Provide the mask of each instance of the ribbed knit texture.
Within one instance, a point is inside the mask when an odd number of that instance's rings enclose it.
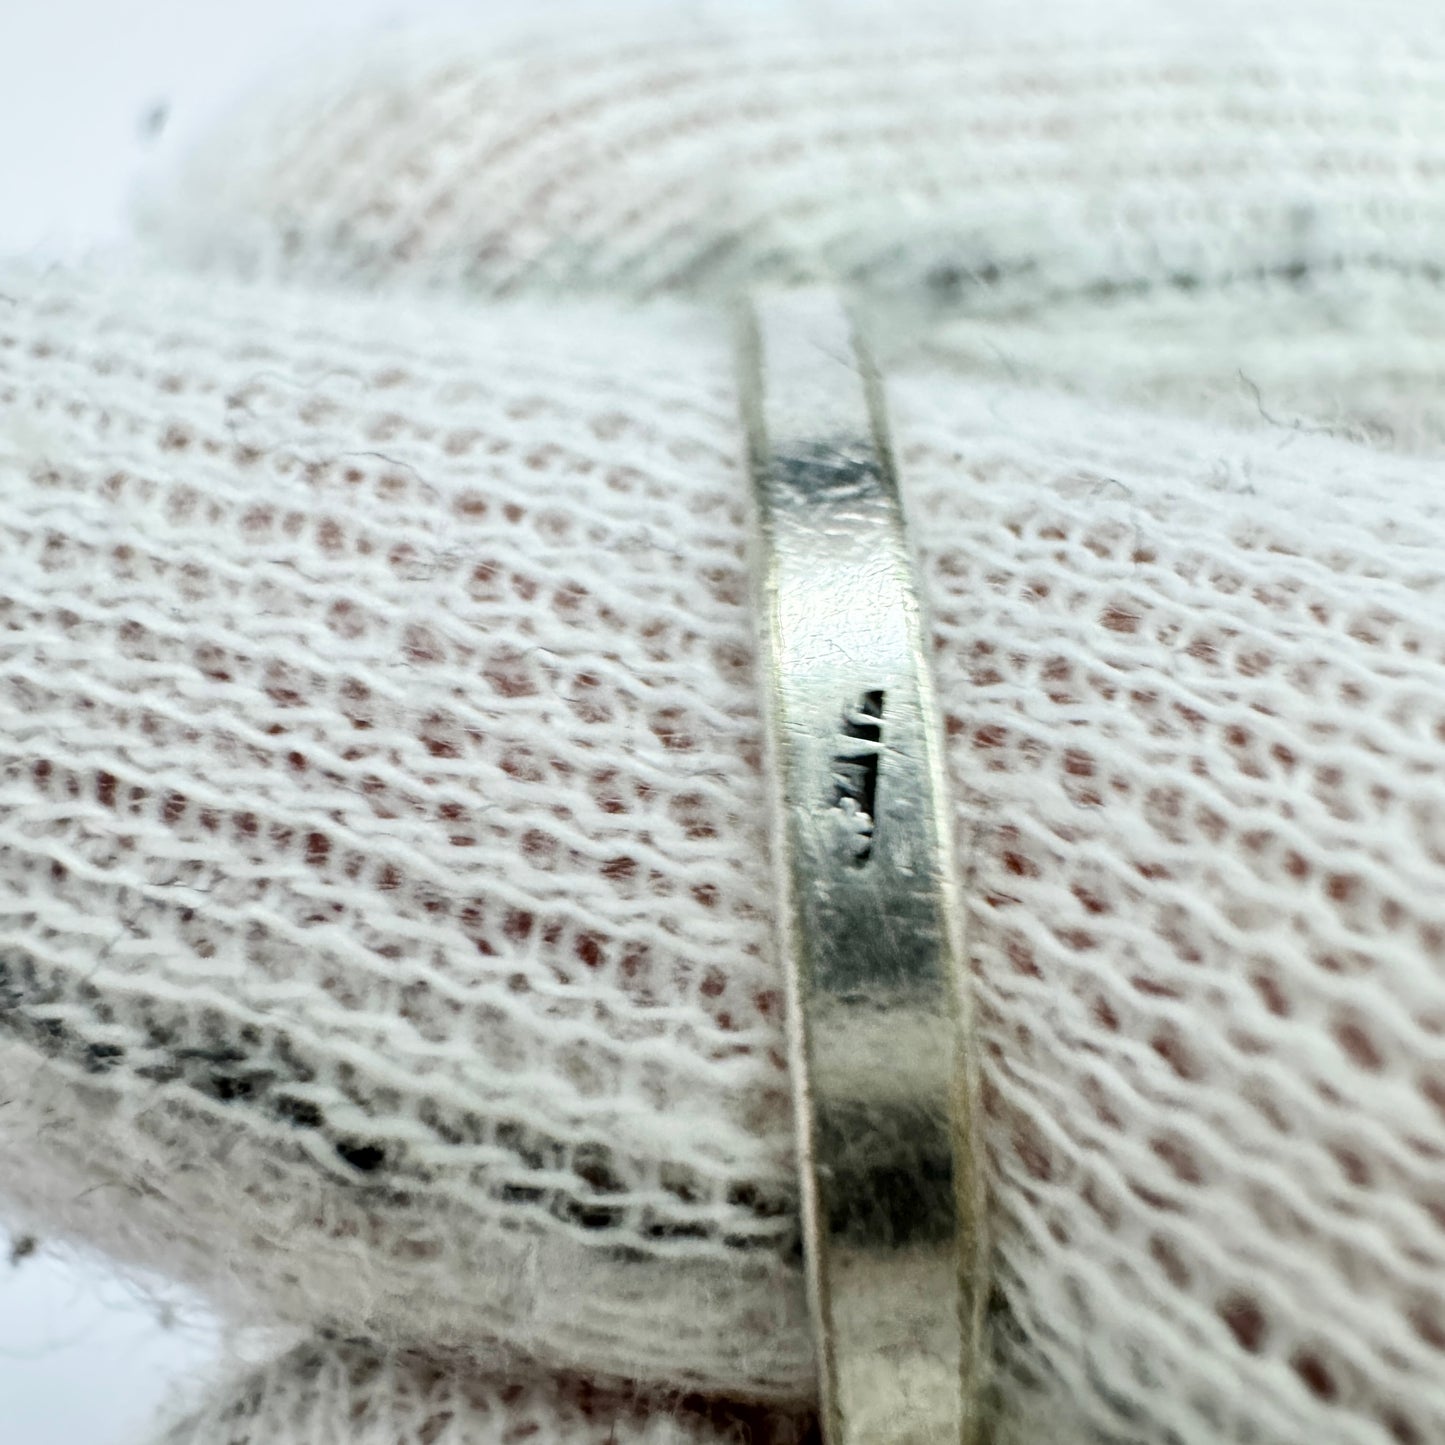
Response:
[[[1437,377],[1440,79],[1429,44],[1282,51],[1236,35],[1236,52],[993,52],[913,39],[897,55],[778,42],[567,59],[367,66],[283,146],[232,147],[227,199],[186,188],[167,214],[166,250],[210,269],[0,274],[0,1188],[11,1216],[197,1284],[230,1313],[372,1342],[305,1346],[165,1438],[188,1445],[600,1441],[595,1414],[535,1383],[543,1369],[636,1389],[802,1405],[813,1388],[794,1221],[796,1190],[746,561],[750,513],[722,291],[737,274],[849,274],[888,337],[892,423],[934,643],[983,1053],[1003,1440],[1420,1445],[1445,1437],[1445,524]],[[727,1439],[723,1422],[611,1415],[618,1440]],[[919,195],[933,176],[948,214],[879,209],[876,186]],[[1289,324],[1231,342],[1248,302]],[[922,330],[919,297],[943,289],[950,319]],[[1026,375],[988,337],[1036,347]],[[964,271],[937,272],[940,225]],[[1290,218],[1314,194],[1307,245]]]
[[[643,1400],[567,1378],[505,1378],[482,1367],[463,1373],[414,1352],[380,1352],[357,1342],[306,1344],[224,1383],[211,1402],[164,1429],[157,1445],[248,1445],[252,1442],[303,1441],[308,1445],[517,1445],[619,1445],[716,1445],[745,1439],[751,1445],[797,1445],[808,1438],[806,1419],[685,1399]]]
[[[829,279],[865,294],[883,330],[969,371],[1246,420],[1264,410],[1288,422],[1324,400],[1323,423],[1387,445],[1445,441],[1437,398],[1445,382],[1445,307],[1439,237],[1445,233],[1445,33],[1420,4],[1377,8],[1329,23],[1325,4],[1197,6],[1111,3],[973,6],[947,24],[907,23],[908,13],[826,25],[827,8],[792,26],[697,23],[685,42],[669,33],[610,45],[582,32],[497,52],[471,37],[388,39],[371,54],[301,80],[242,116],[148,207],[150,240],[168,259],[360,281],[394,277],[493,297],[529,291],[725,295],[747,279]]]

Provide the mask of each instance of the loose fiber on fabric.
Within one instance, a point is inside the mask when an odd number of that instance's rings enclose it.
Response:
[[[591,1441],[598,1416],[535,1383],[554,1370],[618,1391],[807,1405],[815,1372],[801,1290],[791,1116],[753,667],[748,496],[720,269],[848,271],[891,334],[890,411],[942,701],[983,1066],[1003,1440],[1151,1445],[1426,1445],[1445,1436],[1445,516],[1432,338],[1442,306],[1426,245],[1441,210],[1430,42],[1362,49],[1354,31],[1291,51],[1250,32],[1183,69],[1175,48],[1124,64],[1112,47],[993,58],[911,44],[916,88],[893,121],[884,70],[856,51],[780,47],[701,74],[690,52],[594,49],[591,63],[459,59],[447,85],[419,84],[411,50],[392,90],[334,84],[290,147],[239,149],[225,196],[182,189],[165,222],[170,263],[0,273],[0,1196],[8,1221],[76,1238],[201,1288],[230,1317],[301,1327],[318,1338],[202,1405],[167,1445]],[[878,212],[848,188],[914,157],[980,228],[942,327],[910,336],[909,276],[937,289],[934,215],[882,258]],[[640,1408],[608,1417],[619,1441],[736,1438],[740,1424]],[[819,180],[787,148],[783,75],[814,144],[846,158]],[[1303,273],[1287,221],[1303,187],[1316,197]],[[1204,114],[1226,164],[1206,173],[1186,143]],[[1156,118],[1157,150],[1128,146],[1127,107]],[[715,210],[718,165],[754,209]],[[848,113],[839,97],[875,72],[877,104]],[[1011,210],[984,182],[1025,173]],[[938,138],[917,152],[916,121],[936,109]],[[1036,208],[1046,174],[1068,224]]]

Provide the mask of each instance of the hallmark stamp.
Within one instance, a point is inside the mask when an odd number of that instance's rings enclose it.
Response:
[[[865,691],[855,704],[844,709],[838,745],[832,757],[833,796],[831,805],[843,828],[850,861],[859,867],[866,864],[871,856],[875,840],[879,775],[882,750],[882,720],[884,692],[880,689]]]

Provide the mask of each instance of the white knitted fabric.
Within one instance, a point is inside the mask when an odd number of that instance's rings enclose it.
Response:
[[[1423,4],[1375,5],[1327,24],[1324,0],[1271,6],[1214,4],[1201,16],[1181,0],[1011,6],[992,0],[944,23],[860,22],[749,28],[698,21],[678,38],[602,44],[586,32],[496,51],[474,38],[396,40],[320,79],[312,72],[239,118],[148,206],[151,238],[168,259],[363,280],[388,275],[507,296],[525,290],[725,294],[748,277],[825,277],[863,286],[885,327],[977,372],[1257,419],[1261,408],[1289,423],[1301,409],[1387,444],[1445,441],[1437,397],[1445,379],[1441,236],[1445,231],[1445,32]]]
[[[302,1345],[224,1385],[207,1405],[162,1432],[157,1445],[229,1445],[233,1442],[303,1442],[307,1445],[541,1445],[560,1440],[575,1445],[714,1445],[744,1439],[754,1445],[797,1445],[806,1440],[807,1422],[744,1408],[725,1408],[700,1402],[646,1401],[565,1378],[504,1378],[478,1369],[464,1374],[414,1352],[381,1352],[353,1343]]]
[[[321,88],[287,144],[253,118],[158,213],[151,244],[190,267],[0,273],[0,1184],[8,1217],[197,1284],[231,1314],[359,1341],[305,1346],[166,1435],[176,1445],[720,1439],[744,1427],[677,1400],[692,1391],[778,1407],[746,1427],[785,1440],[811,1391],[745,558],[750,513],[721,289],[746,274],[843,274],[866,294],[889,341],[892,424],[936,647],[985,1076],[1002,1440],[1426,1445],[1445,1437],[1445,495],[1437,456],[1445,51],[1342,31],[1287,46],[1256,33],[992,52],[921,34],[900,48],[753,38],[514,60],[409,50]],[[541,1370],[661,1394],[662,1414],[539,1384]],[[924,333],[923,296],[947,294],[948,320]]]

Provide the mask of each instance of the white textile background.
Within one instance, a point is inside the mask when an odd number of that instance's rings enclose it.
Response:
[[[245,6],[222,6],[214,0],[44,0],[0,0],[0,254],[61,258],[124,243],[126,202],[139,180],[188,146],[244,89],[344,37],[432,17],[465,15],[480,24],[508,24],[521,0],[472,0],[249,0]],[[0,1445],[129,1445],[170,1389],[246,1343],[225,1340],[200,1306],[176,1293],[124,1279],[72,1253],[0,1239]],[[1283,435],[1233,443],[1246,459],[1308,441],[1297,426]],[[1226,1348],[1247,1347],[1226,1299],[1226,1312],[1208,1324]],[[1413,355],[1428,396],[1439,397],[1433,360],[1422,345]],[[526,8],[528,24],[576,1],[534,0]],[[634,0],[587,0],[583,8],[609,15],[633,8]],[[713,8],[712,0],[656,0],[693,11]],[[1277,375],[1287,381],[1294,354],[1281,350]],[[1295,1376],[1322,1396],[1316,1377],[1294,1364]],[[811,0],[772,0],[771,8],[806,8]],[[1318,10],[1343,7],[1349,0],[1318,0]],[[1258,1368],[1288,1369],[1284,1354]],[[1156,1043],[1157,1065],[1175,1067]],[[1178,1156],[1154,1150],[1163,1168]],[[1301,367],[1307,381],[1328,368]],[[1189,372],[1181,385],[1198,389],[1198,376]],[[1091,908],[1093,895],[1080,892],[1075,901]],[[1059,807],[1071,806],[1072,792],[1061,791]],[[1223,468],[1227,481],[1250,473]],[[1038,346],[1052,350],[1055,338],[1045,334]],[[1290,482],[1287,457],[1279,475]],[[1102,625],[1114,631],[1112,610]]]
[[[279,70],[305,62],[306,55],[393,28],[430,23],[525,24],[564,4],[569,14],[611,16],[633,9],[633,0],[551,0],[547,6],[504,0],[251,0],[239,6],[204,0],[49,0],[0,0],[0,255],[66,259],[125,244],[131,200],[224,111]],[[184,1377],[213,1363],[222,1347],[216,1325],[199,1302],[161,1284],[120,1279],[102,1260],[11,1241],[0,1230],[0,1440],[7,1445],[126,1445]],[[245,1351],[245,1342],[226,1341],[226,1352]]]
[[[61,258],[119,244],[126,234],[127,206],[135,187],[204,130],[209,121],[273,70],[334,41],[433,16],[497,15],[498,6],[461,5],[442,0],[251,0],[239,7],[208,0],[49,0],[44,5],[2,0],[0,21],[0,254]],[[217,1328],[202,1306],[177,1290],[120,1279],[102,1262],[40,1245],[32,1254],[0,1233],[0,1439],[7,1445],[127,1445],[176,1383],[215,1360],[221,1345]]]

